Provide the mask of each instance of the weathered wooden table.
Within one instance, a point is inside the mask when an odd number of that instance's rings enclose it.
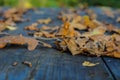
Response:
[[[51,49],[38,46],[34,51],[28,51],[26,48],[26,46],[15,46],[9,47],[9,46],[3,49],[0,49],[0,80],[120,80],[120,59],[117,59],[105,57],[96,57],[78,56],[73,56],[69,53],[61,53],[61,52],[54,49]],[[27,36],[26,31],[23,30],[24,27],[36,21],[41,18],[48,18],[48,17],[52,18],[53,21],[49,24],[47,25],[51,26],[60,25],[61,23],[61,21],[56,18],[60,9],[44,9],[40,8],[38,12],[34,12],[31,10],[30,10],[23,16],[26,18],[30,18],[32,19],[28,22],[17,23],[18,29],[19,30],[12,31],[8,31],[8,33],[13,34],[22,34],[26,36]],[[92,8],[98,15],[98,20],[105,20],[110,23],[120,26],[120,24],[115,22],[115,20],[102,15],[102,11],[98,8]],[[99,62],[100,64],[96,66],[92,67],[86,67],[82,66],[83,61]],[[26,66],[21,63],[23,61],[29,61],[33,64],[32,68]],[[19,64],[16,66],[12,66],[13,62],[16,62],[14,61],[18,61]],[[79,13],[82,15],[86,14],[85,13],[84,11]],[[115,16],[117,17],[119,14]],[[40,24],[39,27],[41,26]]]

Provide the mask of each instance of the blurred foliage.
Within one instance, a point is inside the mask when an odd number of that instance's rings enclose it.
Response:
[[[120,0],[0,0],[0,6],[24,6],[29,8],[30,7],[75,7],[81,4],[88,4],[88,6],[107,6],[120,8],[120,4],[119,6]]]

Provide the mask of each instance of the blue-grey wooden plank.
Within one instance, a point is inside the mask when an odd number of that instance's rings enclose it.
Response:
[[[116,80],[120,80],[120,72],[119,74],[120,70],[120,59],[117,59],[105,57],[103,58],[106,64],[112,73],[112,74],[115,78]]]
[[[93,57],[77,56],[73,56],[69,54],[71,53],[62,53],[53,49],[50,49],[39,47],[35,50],[31,52],[26,49],[26,46],[15,46],[15,45],[11,47],[9,45],[8,47],[4,49],[0,49],[0,80],[28,80],[32,79],[39,80],[114,80],[106,66],[100,57]],[[53,21],[49,24],[47,25],[50,26],[60,25],[61,21],[56,18],[58,14],[59,10],[60,9],[39,9],[40,12],[45,14],[40,14],[36,13],[31,10],[27,12],[28,13],[23,16],[26,18],[31,18],[30,22],[17,23],[18,29],[14,31],[8,31],[8,33],[13,34],[22,34],[26,36],[27,36],[26,31],[23,30],[25,26],[31,24],[41,18],[48,18],[48,17],[52,18]],[[99,62],[100,64],[94,67],[86,67],[82,66],[82,63],[87,60],[93,62]],[[33,66],[34,67],[30,68],[22,64],[21,62],[23,61],[26,60],[32,62]],[[12,64],[14,61],[18,61],[19,64],[17,66],[13,67]],[[40,24],[39,27],[41,26]]]
[[[112,76],[111,75],[105,66],[101,58],[95,57],[77,56],[72,56],[71,54],[67,53],[62,53],[53,49],[49,49],[40,47],[34,51],[31,52],[26,49],[23,49],[26,47],[16,48],[17,47],[11,48],[8,47],[5,49],[0,50],[0,80],[33,80],[31,79],[36,80],[113,80]],[[99,65],[98,65],[94,67],[86,67],[82,66],[82,64],[84,61],[99,62]],[[30,61],[33,65],[33,67],[32,68],[26,67],[28,66],[22,64],[21,62],[25,60]],[[12,63],[16,61],[18,61],[18,65],[16,66],[12,66]]]

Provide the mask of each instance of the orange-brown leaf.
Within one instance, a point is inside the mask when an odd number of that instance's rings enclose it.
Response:
[[[43,24],[47,24],[51,22],[52,21],[51,18],[46,18],[48,19],[40,19],[39,18],[38,23]]]
[[[17,36],[7,36],[0,38],[0,48],[4,48],[7,44],[14,44],[21,45],[28,44],[28,50],[33,50],[37,47],[38,43],[38,41],[32,38],[25,37],[21,35]]]
[[[73,27],[69,25],[71,24],[69,22],[65,22],[64,24],[60,29],[56,35],[58,36],[67,37],[71,37],[75,36],[75,31]]]

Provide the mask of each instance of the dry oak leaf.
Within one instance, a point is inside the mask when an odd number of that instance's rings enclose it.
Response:
[[[21,45],[28,44],[28,50],[30,50],[30,51],[35,49],[37,47],[38,43],[38,41],[32,38],[21,36],[23,35],[20,35],[16,36],[9,36],[1,37],[0,40],[0,48],[4,48],[7,44],[16,44]]]
[[[83,45],[84,47],[87,41],[88,43],[89,38],[85,37],[81,38],[82,37],[78,37],[75,41],[77,45],[81,48],[83,48]]]
[[[46,18],[48,19],[39,19],[37,22],[41,24],[47,24],[51,22],[52,21],[51,18]]]
[[[80,37],[81,35],[81,33],[79,31],[75,31],[75,37]]]
[[[77,45],[74,38],[69,38],[71,39],[66,39],[65,41],[69,50],[72,54],[72,55],[76,55],[81,53],[81,51]]]
[[[10,19],[15,22],[23,21],[22,16],[26,11],[28,9],[16,8],[11,8],[7,10],[6,10],[3,15],[4,18],[6,19]]]
[[[41,32],[36,32],[32,35],[35,37],[42,37],[43,35],[43,33]]]
[[[112,52],[107,52],[104,54],[103,55],[103,56],[107,56],[116,58],[120,58],[120,52],[116,51],[110,51]]]
[[[50,38],[54,38],[55,36],[55,34],[54,33],[50,33],[46,31],[42,31],[40,32],[36,32],[34,33],[34,37],[43,37]]]
[[[6,30],[6,29],[11,30],[16,30],[18,28],[7,24],[5,24],[7,23],[1,20],[0,23],[0,32]]]
[[[75,35],[75,31],[73,27],[71,26],[69,22],[65,22],[63,25],[58,31],[56,35],[56,36],[67,37],[74,37]]]
[[[95,23],[90,20],[89,16],[83,16],[83,24],[91,29],[93,29],[97,27]]]
[[[5,11],[3,16],[6,18],[10,18],[12,15],[10,14],[13,14],[17,12],[17,9],[16,8],[13,8],[9,9]]]
[[[73,18],[72,22],[75,23],[79,23],[82,19],[82,17],[78,15],[74,17]]]
[[[47,26],[43,25],[40,29],[41,30],[50,30],[55,31],[53,30],[58,30],[59,27],[58,26],[52,27]]]
[[[57,49],[64,51],[68,50],[67,49],[67,45],[65,41],[65,40],[64,38],[61,42],[57,41],[55,41],[55,42]]]
[[[16,23],[13,21],[12,21],[11,17],[10,19],[8,19],[4,21],[6,25],[12,26],[16,26]]]
[[[79,23],[73,23],[72,21],[71,26],[72,26],[76,29],[80,30],[84,30],[87,29],[87,26],[84,25]]]
[[[88,37],[95,35],[104,35],[105,31],[106,33],[106,28],[101,26],[96,28],[95,27],[92,31],[86,32],[85,32],[81,35]]]
[[[51,38],[55,37],[55,34],[52,34],[46,31],[42,31],[44,37],[49,38]]]
[[[101,34],[97,34],[99,35],[93,35],[89,37],[91,40],[96,41],[106,41],[110,40],[110,38],[112,37]]]
[[[25,27],[24,29],[26,30],[30,30],[37,31],[38,30],[37,26],[38,24],[37,23],[33,23],[33,24]]]
[[[113,41],[107,41],[106,44],[106,50],[109,52],[116,50],[116,46]]]
[[[120,35],[116,34],[112,34],[114,35],[111,35],[111,38],[116,41],[120,41]]]
[[[43,25],[40,29],[43,30],[47,30],[52,29],[48,26]]]

